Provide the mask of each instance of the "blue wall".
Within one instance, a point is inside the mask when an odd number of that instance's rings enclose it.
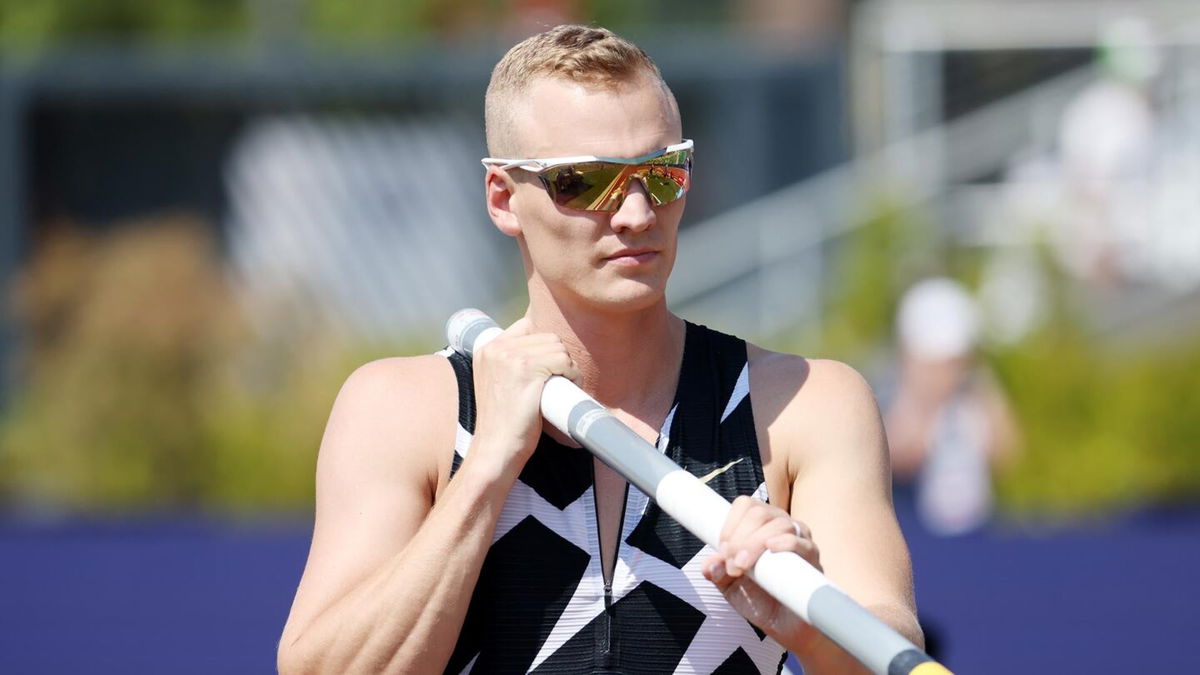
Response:
[[[302,526],[237,528],[219,524],[175,520],[126,524],[76,524],[44,528],[5,523],[0,531],[0,671],[12,673],[262,673],[274,671],[274,649],[307,553],[308,533]]]
[[[88,522],[46,525],[0,522],[0,671],[22,673],[259,673],[273,671],[275,644],[305,559],[308,535],[307,524],[244,525],[180,519],[111,524]],[[919,604],[939,636],[942,661],[959,673],[1067,673],[1195,672],[1195,657],[1187,646],[1200,625],[1200,584],[1193,579],[1200,557],[1200,510],[1145,513],[1103,526],[1059,528],[1038,533],[997,529],[964,538],[940,539],[924,534],[903,507],[901,517],[914,554]]]
[[[908,512],[900,514],[914,560],[919,609],[923,620],[930,622],[939,638],[942,662],[960,673],[1169,673],[1197,672],[1196,654],[1187,646],[1200,627],[1200,582],[1195,578],[1200,561],[1200,510],[1177,512],[1161,511],[1138,514],[1113,523],[1019,531],[996,528],[988,532],[957,538],[937,538],[923,532]]]

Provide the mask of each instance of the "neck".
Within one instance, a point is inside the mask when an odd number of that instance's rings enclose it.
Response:
[[[526,314],[535,330],[554,333],[562,339],[581,375],[580,386],[606,407],[620,409],[639,415],[663,412],[656,409],[669,405],[675,389],[683,348],[685,323],[670,313],[662,299],[651,307],[630,312],[598,312],[594,309],[570,309],[553,302],[538,302],[532,299]]]

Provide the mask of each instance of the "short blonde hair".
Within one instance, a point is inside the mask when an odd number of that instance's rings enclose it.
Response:
[[[522,152],[514,132],[514,102],[538,77],[558,77],[596,87],[615,87],[647,76],[660,84],[672,108],[676,107],[673,96],[663,80],[658,67],[642,49],[605,28],[579,25],[561,25],[522,41],[510,49],[494,68],[485,98],[485,130],[489,154],[494,157],[515,157]]]

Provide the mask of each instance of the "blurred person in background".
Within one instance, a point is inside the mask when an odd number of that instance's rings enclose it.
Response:
[[[908,554],[892,510],[886,443],[875,402],[863,378],[843,364],[770,352],[672,315],[664,301],[691,172],[691,143],[683,139],[677,104],[655,65],[640,48],[603,29],[561,25],[513,47],[494,70],[485,105],[488,145],[485,202],[496,228],[516,241],[526,270],[529,304],[524,316],[470,360],[453,352],[372,362],[352,374],[336,401],[318,457],[315,525],[309,558],[278,650],[281,671],[528,672],[778,672],[789,649],[810,673],[866,672],[849,655],[764,593],[745,575],[764,550],[793,551],[825,571],[845,592],[920,645]],[[569,377],[647,440],[735,503],[718,551],[704,546],[615,473],[543,421],[539,409],[542,386],[552,374]]]
[[[900,369],[898,387],[885,418],[895,480],[903,490],[914,489],[917,511],[922,523],[933,533],[957,536],[975,529],[987,522],[992,510],[992,471],[1013,459],[1016,430],[1007,400],[994,378],[976,356],[981,320],[977,305],[963,286],[947,278],[930,278],[913,285],[902,297],[896,317],[896,330],[900,351]]]
[[[1126,280],[1132,266],[1144,247],[1149,224],[1151,194],[1149,188],[1155,149],[1155,116],[1149,97],[1149,87],[1160,67],[1160,58],[1148,23],[1136,18],[1126,18],[1109,24],[1103,31],[1097,52],[1100,77],[1077,95],[1064,110],[1059,129],[1059,148],[1065,204],[1062,227],[1051,233],[1064,266],[1077,276],[1102,287]]]

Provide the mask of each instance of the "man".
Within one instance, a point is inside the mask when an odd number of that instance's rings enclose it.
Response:
[[[791,550],[824,569],[845,591],[917,642],[908,555],[891,510],[886,445],[874,400],[860,376],[841,364],[773,353],[683,321],[669,312],[663,300],[690,178],[690,144],[683,141],[678,109],[658,70],[639,48],[602,29],[562,25],[515,46],[496,67],[487,95],[486,120],[490,154],[485,181],[487,209],[497,228],[517,241],[530,293],[527,313],[469,362],[453,354],[368,363],[349,378],[335,404],[318,460],[316,521],[310,556],[280,645],[279,665],[284,672],[525,672],[776,672],[789,648],[811,673],[854,671],[853,659],[758,589],[744,574],[764,550]],[[736,501],[720,551],[706,550],[621,478],[542,421],[538,405],[543,384],[552,374],[569,377],[646,439]],[[771,504],[744,496],[756,491]]]

